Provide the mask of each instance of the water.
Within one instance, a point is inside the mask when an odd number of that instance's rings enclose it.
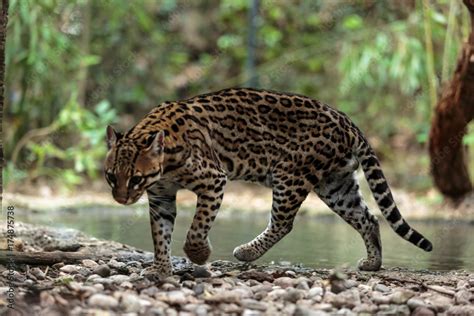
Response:
[[[357,232],[339,218],[331,216],[315,218],[300,216],[296,219],[293,231],[256,262],[260,264],[288,262],[315,268],[331,268],[344,265],[355,267],[358,260],[365,255],[365,249],[362,241]],[[381,230],[384,260],[384,267],[401,267],[413,269],[447,270],[460,269],[474,270],[474,225],[451,222],[412,222],[412,225],[430,239],[434,245],[434,250],[428,254],[400,238],[381,219]],[[17,219],[25,222],[60,227],[76,228],[90,235],[103,239],[113,240],[151,251],[153,250],[147,209],[143,206],[138,208],[101,208],[71,209],[67,211],[44,213],[18,212]],[[250,240],[261,232],[267,226],[267,216],[253,214],[249,212],[228,212],[224,209],[220,213],[210,233],[210,239],[213,246],[212,260],[220,259],[236,261],[231,253],[235,247]],[[182,249],[187,231],[192,219],[192,211],[179,211],[172,240],[172,255],[184,256]]]

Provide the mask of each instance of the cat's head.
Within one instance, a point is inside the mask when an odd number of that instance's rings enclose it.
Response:
[[[155,182],[159,180],[162,174],[164,154],[164,132],[152,132],[140,138],[140,141],[117,132],[111,126],[107,126],[106,135],[108,150],[105,161],[104,167],[105,177],[112,190],[112,194],[115,200],[119,203],[127,205],[135,203],[143,194],[147,188],[151,187]]]

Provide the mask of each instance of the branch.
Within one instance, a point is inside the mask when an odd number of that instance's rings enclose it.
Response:
[[[87,259],[97,260],[101,258],[91,253],[69,252],[53,251],[55,252],[28,252],[8,251],[2,250],[0,253],[0,264],[19,264],[42,265],[52,265],[60,262],[69,263],[74,263],[82,260]]]

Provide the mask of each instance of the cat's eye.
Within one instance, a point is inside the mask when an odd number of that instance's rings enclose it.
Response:
[[[115,175],[112,173],[106,173],[106,176],[108,180],[112,183],[116,183],[117,180]]]
[[[142,177],[140,176],[133,176],[130,178],[129,185],[132,186],[139,184],[142,180]]]

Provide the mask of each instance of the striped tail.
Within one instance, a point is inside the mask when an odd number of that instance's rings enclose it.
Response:
[[[361,165],[370,188],[375,199],[383,215],[389,223],[392,228],[398,235],[420,248],[429,252],[433,249],[431,242],[414,229],[410,227],[408,223],[403,218],[396,205],[386,179],[381,168],[379,161],[370,145],[364,137],[360,135],[358,147],[356,153],[357,159]]]

